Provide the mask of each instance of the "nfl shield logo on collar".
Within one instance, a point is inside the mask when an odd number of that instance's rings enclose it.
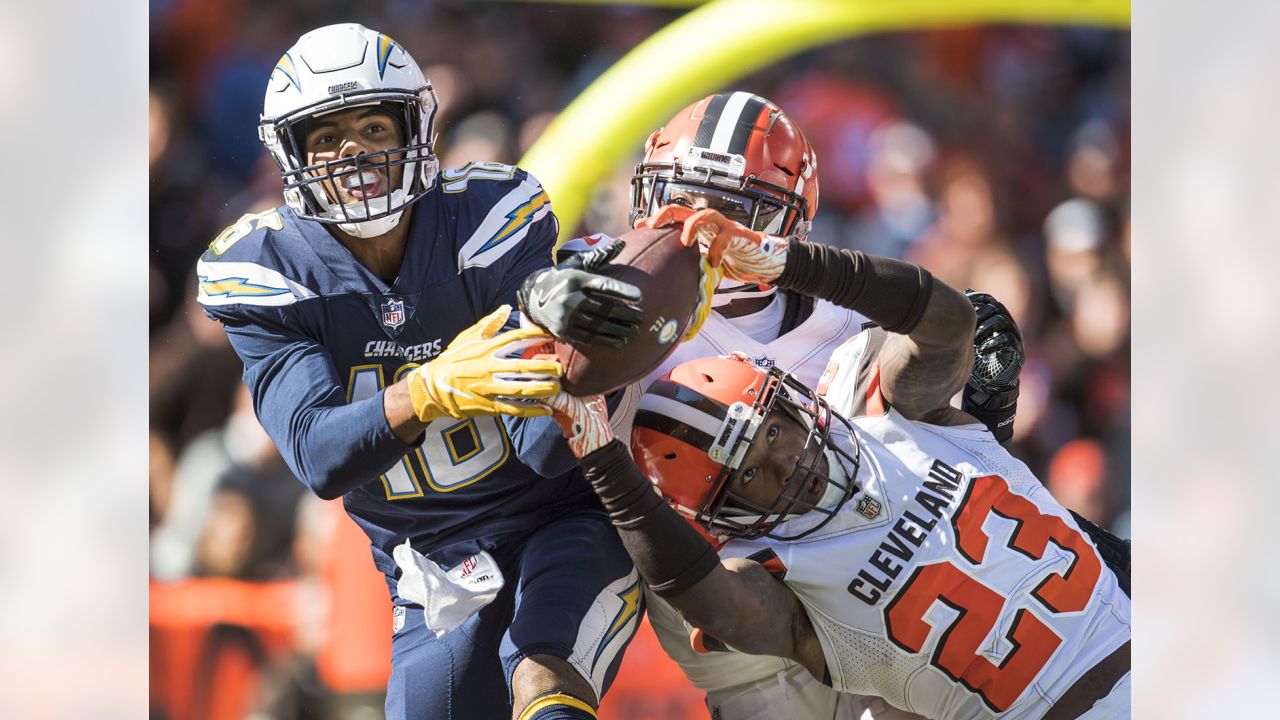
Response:
[[[859,500],[856,510],[867,519],[875,519],[880,513],[881,509],[881,505],[876,499],[865,496]]]
[[[393,330],[397,329],[405,323],[405,306],[403,301],[396,298],[389,298],[387,302],[381,304],[382,323]]]

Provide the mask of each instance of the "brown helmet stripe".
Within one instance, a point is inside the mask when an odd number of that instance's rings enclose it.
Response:
[[[689,406],[701,412],[712,416],[718,422],[724,419],[728,412],[728,406],[720,401],[706,396],[681,384],[659,379],[654,381],[644,393],[671,399]]]
[[[678,384],[660,380],[654,383],[640,400],[639,407],[634,422],[634,427],[644,427],[673,437],[702,450],[708,450],[722,427],[728,408],[717,401]]]
[[[748,143],[751,138],[758,119],[766,104],[764,99],[753,94],[745,104],[735,121],[736,125],[725,151],[729,154],[747,155]]]
[[[712,97],[704,113],[693,142],[693,146],[707,148],[709,147],[717,125],[731,93],[721,93]]]
[[[686,423],[659,412],[641,409],[636,413],[633,426],[639,428],[646,428],[681,441],[704,452],[710,449],[714,438],[710,435]]]

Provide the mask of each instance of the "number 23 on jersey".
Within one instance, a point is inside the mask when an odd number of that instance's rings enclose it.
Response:
[[[919,566],[883,613],[889,638],[908,652],[921,653],[933,628],[924,616],[937,601],[957,611],[958,615],[942,632],[929,663],[980,696],[986,705],[998,713],[1007,710],[1036,678],[1063,640],[1041,617],[1080,612],[1086,609],[1102,573],[1101,558],[1085,538],[1058,516],[1043,514],[1030,500],[1011,492],[1005,479],[992,475],[976,478],[953,516],[957,550],[964,562],[958,563],[950,560]],[[1017,611],[1005,638],[1013,647],[998,665],[979,651],[1003,614],[1008,599],[975,577],[990,552],[1012,550],[1036,561],[1044,558],[1050,541],[1075,556],[1064,572],[1047,574],[1030,593],[1040,609],[1022,608]],[[1016,523],[1005,547],[993,547],[983,525],[991,514]]]

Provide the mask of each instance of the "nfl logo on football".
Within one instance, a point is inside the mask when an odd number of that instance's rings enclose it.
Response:
[[[382,317],[383,324],[394,330],[399,328],[405,321],[405,310],[403,300],[392,298],[381,305]]]

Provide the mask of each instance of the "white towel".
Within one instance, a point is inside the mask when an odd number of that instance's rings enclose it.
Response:
[[[483,551],[466,559],[446,573],[437,564],[414,550],[408,540],[394,549],[393,556],[402,573],[397,586],[398,596],[423,606],[426,625],[440,637],[454,630],[482,608],[494,600],[505,582],[502,573],[491,556]]]

